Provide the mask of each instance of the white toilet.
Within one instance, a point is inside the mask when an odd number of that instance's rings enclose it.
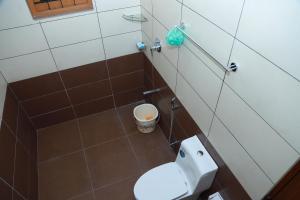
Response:
[[[213,181],[218,168],[216,164],[204,147],[196,135],[181,142],[182,143],[175,162],[172,162],[161,165],[150,170],[139,178],[134,187],[134,195],[137,200],[175,200],[185,198],[192,195],[199,194],[205,190],[209,189]]]

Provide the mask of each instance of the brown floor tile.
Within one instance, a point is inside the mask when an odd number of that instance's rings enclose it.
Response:
[[[70,120],[73,120],[75,117],[73,111],[71,107],[69,107],[53,112],[42,115],[32,118],[32,121],[34,125],[37,129],[44,128],[48,126],[49,126],[60,123]]]
[[[201,131],[195,122],[183,106],[182,106],[175,112],[176,120],[185,131],[187,136],[191,136],[197,134],[202,133]]]
[[[153,80],[153,70],[154,66],[152,64],[145,55],[144,69],[145,73],[145,75],[149,80]]]
[[[16,142],[15,138],[6,125],[2,122],[2,126],[0,132],[0,177],[2,178],[7,182],[12,185],[13,181],[14,162],[15,150],[15,142]]]
[[[14,82],[9,84],[19,99],[20,100],[25,100],[27,99],[36,97],[51,93],[58,91],[63,90],[63,85],[59,75],[57,72],[53,72],[55,73],[52,73],[36,77],[20,81]],[[23,89],[26,88],[30,88],[26,90]]]
[[[131,178],[114,184],[107,187],[102,188],[95,191],[96,199],[100,199],[119,200],[135,200],[134,195],[133,188],[134,190],[134,185],[137,179],[135,178]]]
[[[87,193],[74,197],[68,200],[94,200],[92,192],[88,192],[90,193]]]
[[[66,154],[74,152],[81,149],[81,145],[80,134],[78,129],[77,122],[76,120],[73,120],[49,127],[42,129],[38,131],[38,142],[39,146],[38,153],[38,157],[39,161],[43,161]]]
[[[154,89],[153,82],[154,81],[150,80],[146,75],[144,78],[145,91],[146,90],[150,90]]]
[[[29,195],[28,199],[33,200],[38,200],[38,173],[37,162],[35,161],[31,161],[30,176],[30,182]]]
[[[18,128],[17,133],[18,139],[20,139],[22,143],[25,147],[28,152],[33,159],[36,159],[37,149],[37,136],[35,128],[34,128],[26,114],[23,110],[24,109],[19,109],[18,122]]]
[[[107,61],[109,69],[110,75],[111,76],[117,76],[125,73],[129,73],[135,71],[143,69],[144,61],[144,57],[143,53],[136,53],[134,54],[128,55],[110,59]]]
[[[144,103],[142,102],[137,102],[139,103],[135,103],[124,106],[117,108],[118,111],[122,122],[125,128],[126,132],[126,134],[130,135],[135,134],[137,134],[137,128],[134,117],[133,112],[134,107],[138,105]]]
[[[84,84],[101,80],[109,78],[108,77],[108,75],[106,65],[106,61],[102,61],[94,63],[93,63],[82,66],[69,69],[61,71],[62,78],[65,84],[66,88],[69,88]]]
[[[119,106],[120,106],[129,104],[135,102],[140,101],[144,99],[144,97],[142,93],[145,91],[144,87],[136,89],[115,94],[115,100],[117,108]]]
[[[112,89],[114,93],[118,93],[139,88],[144,86],[144,71],[143,70],[135,72],[127,74],[112,78],[111,81],[112,85]]]
[[[91,101],[77,105],[74,106],[74,109],[76,113],[77,117],[82,117],[96,113],[103,112],[101,111],[112,109],[114,106],[113,98],[112,96],[108,96],[108,97],[101,98],[93,101]]]
[[[109,81],[107,80],[103,80],[105,81],[102,81],[74,88],[68,90],[68,93],[73,104],[78,104],[96,99],[107,96],[112,95],[112,93]]]
[[[113,142],[106,143],[89,149],[86,152],[88,164],[91,172],[94,187],[97,188],[120,181],[121,180],[138,175],[140,172],[137,164],[127,139],[120,139]]]
[[[11,199],[16,200],[24,200],[23,197],[21,197],[18,193],[14,192],[13,193],[13,198]]]
[[[19,191],[24,197],[28,198],[30,191],[30,185],[31,167],[32,163],[30,158],[26,151],[24,146],[20,143],[18,141],[16,148],[16,158],[15,165],[14,182],[14,186],[18,192]]]
[[[6,94],[5,102],[4,106],[3,115],[3,119],[14,133],[16,133],[17,124],[18,110],[18,102],[15,98],[15,97],[9,88],[8,87]]]
[[[83,155],[82,153],[77,153],[53,161],[44,163],[39,166],[39,194],[40,200],[65,200],[74,196],[90,191],[90,183],[86,166]]]
[[[113,109],[101,113],[89,116],[79,119],[79,123],[81,132],[83,137],[84,145],[87,146],[93,145],[105,142],[125,135],[122,129],[122,127],[117,115],[116,111]]]
[[[129,138],[137,155],[139,156],[143,156],[144,155],[149,151],[157,148],[160,147],[168,146],[168,143],[164,135],[159,127],[157,127],[157,129],[152,133],[147,134],[143,134],[141,133],[130,136]]]
[[[22,104],[24,107],[29,116],[33,116],[38,115],[60,109],[66,107],[70,105],[67,95],[65,91],[61,91],[59,92],[50,94],[45,96],[39,97],[29,100],[22,102]]]
[[[5,200],[9,200],[12,199],[12,189],[1,180],[0,181],[0,199],[3,200],[1,199]]]
[[[158,148],[146,150],[147,151],[142,151],[137,157],[138,162],[144,173],[149,170],[162,164],[164,164],[170,162],[174,162],[176,158],[176,155],[172,149],[168,146],[163,146]]]

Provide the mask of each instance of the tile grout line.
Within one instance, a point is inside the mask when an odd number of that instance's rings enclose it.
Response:
[[[113,97],[113,95],[120,94],[122,94],[138,90],[139,89],[144,88],[142,87],[134,87],[136,88],[131,88],[131,89],[118,92],[112,92],[111,94],[104,96],[102,96],[98,98],[96,98],[82,102],[77,104],[73,104],[74,108],[76,106],[80,106],[89,103],[101,100],[111,97]],[[69,105],[53,110],[52,110],[48,112],[35,115],[29,117],[29,119],[31,119],[54,113],[60,111],[70,108],[71,108],[71,105]],[[106,111],[112,109],[110,108],[105,110],[99,111],[101,112]],[[79,116],[75,117],[78,118],[85,117],[85,116]],[[40,128],[37,130],[49,127],[47,125],[46,127]],[[90,115],[85,115],[87,116],[92,115],[92,114],[88,114]],[[94,114],[98,114],[99,112],[95,113]],[[74,119],[69,119],[71,120],[66,120],[69,121]],[[62,89],[61,91],[63,91]],[[63,123],[62,121],[61,123]],[[55,125],[54,123],[53,125]],[[50,126],[52,126],[51,124]]]
[[[33,119],[39,117],[50,114],[60,111],[67,109],[72,108],[71,105],[67,105],[69,106],[65,106],[61,108],[54,110],[52,110],[48,112],[44,113],[31,116],[29,119]],[[38,130],[41,128],[36,129]],[[69,121],[68,119],[67,121]],[[55,125],[54,123],[53,125]]]
[[[18,103],[19,104],[20,102],[20,106],[22,110],[26,115],[26,116],[29,120],[34,129],[36,130],[36,128],[33,122],[30,118],[27,112],[23,106],[22,102],[16,94],[14,90],[12,89],[7,81],[3,75],[3,73],[1,71],[0,69],[0,71],[3,78],[4,78],[7,84],[6,88],[8,88],[6,89],[11,91],[9,92],[12,92],[14,96]],[[19,106],[18,109],[19,111]]]
[[[174,91],[175,96],[177,99],[176,95],[177,91],[178,80],[179,66],[180,48],[182,47],[177,47],[177,56],[176,71],[176,79]],[[181,8],[180,15],[180,24],[182,21],[182,17],[183,5],[181,1],[180,5],[181,3],[181,7],[180,10]],[[174,113],[174,119],[176,116],[175,111]],[[172,110],[171,111],[172,113]]]
[[[239,141],[234,135],[232,132],[225,124],[216,114],[215,116],[225,128],[230,134],[234,139],[241,147],[250,158],[255,164],[263,173],[270,181],[272,184],[276,184],[274,182],[265,171],[261,166],[261,165],[257,163],[257,162],[252,156]]]
[[[19,120],[20,110],[19,108],[20,104],[18,101],[18,106],[17,119],[17,123],[15,136],[16,140],[15,144],[14,159],[13,164],[14,162],[13,166],[14,164],[13,171],[13,177],[12,190],[15,192],[24,199],[26,200],[25,196],[18,191],[17,190],[15,187],[15,182],[16,168],[17,152],[17,145],[19,141],[18,136],[19,123],[20,123]],[[14,192],[12,195],[12,200],[14,197]],[[28,149],[24,147],[26,150]],[[30,159],[31,161],[31,156]],[[29,156],[28,154],[27,156]]]
[[[92,12],[90,13],[78,13],[78,15],[73,16],[69,16],[65,17],[61,16],[62,17],[57,19],[41,20],[37,21],[34,23],[29,23],[24,25],[16,26],[0,29],[0,33],[1,31],[5,31],[15,29],[27,27],[35,25],[38,25],[39,23],[43,24],[45,23],[49,23],[58,21],[62,21],[63,20],[75,18],[82,17],[95,14],[97,13],[96,8],[95,7],[95,11],[89,10],[84,11],[87,12]],[[124,9],[135,8],[141,6],[141,4],[136,4],[138,5],[133,5],[131,6],[118,8],[114,9],[99,11],[98,13],[103,13],[107,12],[116,11]],[[96,6],[96,1],[95,4]]]
[[[2,118],[2,123],[5,124],[5,125],[9,131],[9,134],[17,141],[15,142],[19,142],[23,146],[25,150],[27,155],[31,157],[30,152],[25,145],[21,140],[18,136],[17,138],[17,133],[14,134],[14,132],[9,126],[7,122],[3,119]]]
[[[115,111],[117,115],[119,123],[121,124],[123,131],[125,134],[131,150],[133,154],[135,160],[138,166],[140,173],[144,172],[143,171],[140,163],[138,160],[138,157],[136,152],[131,141],[129,137],[129,135],[126,129],[122,119],[119,112],[118,108],[116,108]]]
[[[38,187],[37,192],[37,196],[38,200],[40,199],[40,195],[39,184],[39,176],[40,178],[39,174],[40,176],[39,163],[39,137],[38,130],[36,130],[37,140],[37,159],[36,163],[37,171],[37,183]]]
[[[72,109],[73,114],[76,119],[77,115],[76,113],[70,97],[68,93],[67,89],[64,82],[60,71],[57,63],[55,59],[51,48],[47,37],[46,36],[45,32],[41,23],[39,23],[45,39],[47,44],[53,60],[56,67],[57,72],[59,76],[61,83],[63,86],[65,92],[67,96],[69,102]]]
[[[39,165],[41,165],[51,162],[59,160],[71,155],[92,149],[92,148],[96,148],[103,145],[117,141],[123,139],[125,139],[125,136],[121,136],[116,138],[100,143],[99,143],[85,147],[83,146],[82,148],[75,151],[70,152],[68,153],[62,154],[58,156],[53,157],[43,161],[39,161]]]
[[[277,135],[283,140],[286,142],[289,147],[291,147],[299,156],[300,152],[292,145],[291,145],[289,141],[282,136],[281,132],[277,131],[277,129],[276,129],[265,119],[263,117],[243,98],[228,84],[224,81],[224,85],[226,85],[240,100],[246,104],[246,106],[250,108],[250,110],[251,110],[263,121],[273,130],[276,134]]]
[[[84,145],[83,136],[80,126],[79,120],[77,117],[76,121],[76,125],[79,132],[80,139],[82,152],[83,154],[85,165],[87,172],[88,178],[90,183],[90,187],[94,200],[96,200],[95,190],[93,182],[91,170],[90,170],[86,154],[85,146]]]
[[[218,98],[216,106],[212,120],[210,126],[208,134],[209,133],[210,133],[212,126],[214,118],[215,117],[218,105],[221,95],[224,84],[228,87],[245,103],[253,112],[257,114],[259,118],[260,118],[277,134],[282,140],[286,142],[289,147],[290,147],[299,155],[300,152],[294,147],[290,143],[290,142],[285,139],[277,129],[276,129],[265,119],[243,98],[228,84],[227,84],[225,80],[228,73],[229,72],[225,72],[223,79],[221,89]],[[239,41],[236,37],[238,32],[239,25],[242,17],[243,9],[244,11],[245,0],[243,2],[242,9],[240,14],[238,23],[234,38],[234,39],[230,53],[227,65],[229,64],[232,55],[232,51],[236,40]],[[253,50],[255,52],[259,55],[261,55],[260,54]],[[279,66],[278,68],[282,70]],[[271,61],[270,62],[273,64]],[[283,71],[285,72],[284,69]],[[209,134],[208,135],[209,137]]]
[[[13,200],[13,192],[17,193],[23,200],[27,200],[28,199],[24,197],[20,192],[15,189],[17,188],[15,188],[5,180],[1,177],[0,176],[0,181],[1,181],[8,187],[9,187],[12,193],[12,200]]]
[[[14,152],[13,171],[13,176],[12,176],[13,178],[12,187],[15,188],[15,178],[16,168],[17,152],[17,145],[18,141],[17,139],[18,135],[17,132],[18,134],[19,118],[19,107],[20,103],[18,101],[18,105],[17,108],[18,106],[17,117],[17,123],[15,135],[16,140],[15,143]],[[12,197],[13,199],[13,194]]]
[[[24,56],[31,55],[37,53],[45,52],[47,51],[56,49],[66,47],[75,45],[83,43],[85,43],[97,40],[101,40],[103,38],[108,38],[116,36],[124,35],[141,31],[142,30],[132,30],[134,31],[130,31],[122,33],[121,33],[110,35],[103,37],[99,37],[86,40],[84,40],[72,43],[62,45],[53,47],[48,46],[48,48],[46,49],[39,50],[31,52],[21,54],[13,56],[2,58],[0,58],[0,61],[5,60],[7,60]]]
[[[41,23],[39,23],[41,29],[43,33],[44,37],[46,41],[50,52],[54,63],[56,67],[56,69],[60,78],[61,83],[63,86],[69,102],[71,106],[74,117],[76,118],[77,116],[76,114],[70,98],[65,85],[63,80],[59,69],[55,59],[52,51],[50,47],[50,45],[43,28]],[[39,189],[38,187],[38,193],[40,199],[40,194]],[[39,181],[39,176],[38,178]],[[39,175],[39,173],[37,174]]]
[[[48,49],[42,49],[44,50],[40,50],[31,52],[18,55],[8,57],[2,58],[0,58],[0,61],[5,60],[7,60],[19,57],[30,55],[32,54],[44,52],[50,50]]]
[[[246,46],[257,54],[259,55],[268,61],[272,64],[277,68],[288,75],[289,76],[293,79],[294,79],[298,82],[300,82],[300,79],[296,77],[287,71],[285,70],[281,67],[273,62],[269,59],[264,56],[260,53],[249,46],[234,36],[223,30],[223,29],[216,25],[212,22],[201,15],[197,12],[193,10],[189,7],[184,4],[182,5],[186,7],[186,8],[190,10],[196,14],[200,16],[204,19],[210,23],[214,25],[224,32],[225,33],[229,34],[233,39],[238,41],[245,45]],[[161,24],[164,28],[168,30],[168,28],[163,24],[153,15],[152,16],[153,18]],[[144,8],[144,9],[148,11],[149,10],[145,9],[142,5],[140,6]],[[245,4],[245,1],[244,2]],[[244,7],[244,4],[243,5]],[[152,12],[153,14],[153,11]]]
[[[101,26],[100,19],[99,19],[100,17],[98,11],[97,4],[95,1],[97,15],[97,19],[99,30],[99,32],[101,39],[102,46],[105,59],[105,62],[107,73],[110,86],[110,88],[113,94],[113,90],[112,84],[111,77],[108,64],[108,61],[106,49],[104,44],[104,40],[103,38]],[[116,109],[116,107],[115,96],[113,95],[112,96],[113,100],[113,104]]]
[[[106,81],[110,81],[109,80],[108,78],[103,78],[105,79],[101,79],[94,81],[92,81],[78,85],[70,87],[66,87],[67,90],[71,90],[91,85],[102,82]],[[22,102],[27,102],[33,100],[40,99],[38,98],[43,98],[48,96],[57,94],[62,92],[66,90],[62,89],[60,90],[59,90],[45,94],[44,94],[30,98],[23,100],[18,100]],[[115,78],[119,78],[123,76],[134,74],[143,71],[143,69],[133,71],[124,73],[119,75],[113,76],[112,75],[112,79]],[[78,66],[79,68],[90,64],[85,64],[87,65],[84,65]],[[76,67],[71,67],[73,68],[68,68],[71,69],[78,68]],[[92,64],[98,63],[99,62],[94,62],[96,63],[89,63]],[[104,62],[104,60],[102,61],[98,61],[100,62]],[[67,70],[69,70],[68,69],[64,69]],[[63,71],[65,70],[60,70]],[[55,73],[57,72],[52,72]]]

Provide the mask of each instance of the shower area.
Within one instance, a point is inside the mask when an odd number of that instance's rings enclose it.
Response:
[[[278,56],[278,52],[268,53],[268,49],[283,49],[276,47],[263,49],[265,44],[274,45],[280,38],[269,42],[270,36],[253,42],[248,34],[261,31],[256,25],[273,18],[274,12],[267,13],[262,9],[286,8],[277,2],[275,7],[266,7],[254,1],[237,0],[226,2],[182,0],[31,0],[16,1],[0,0],[0,200],[135,200],[133,189],[136,182],[147,171],[164,163],[175,161],[182,140],[196,135],[219,168],[211,187],[196,198],[205,200],[218,191],[224,200],[264,199],[299,158],[299,146],[297,140],[299,112],[295,112],[300,98],[296,90],[299,85],[298,74],[293,72],[294,68],[285,68]],[[153,133],[143,134],[139,132],[133,114],[133,108],[146,102],[155,105],[159,112],[159,121]],[[256,9],[267,15],[264,20],[257,19]],[[281,56],[293,55],[294,51],[285,54]],[[256,37],[264,37],[263,32]]]

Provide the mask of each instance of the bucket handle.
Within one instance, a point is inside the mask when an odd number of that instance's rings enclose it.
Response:
[[[158,113],[158,116],[155,121],[156,123],[157,125],[161,117],[160,113]]]

